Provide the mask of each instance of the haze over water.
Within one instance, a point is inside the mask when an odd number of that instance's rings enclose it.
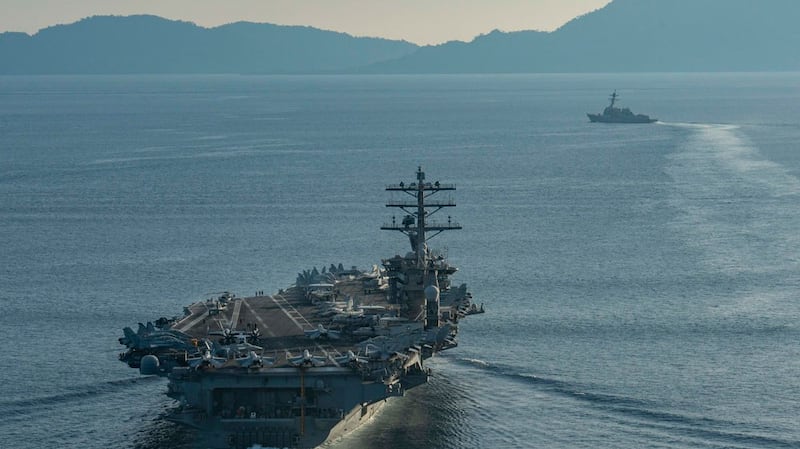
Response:
[[[384,185],[412,179],[419,164],[432,180],[455,183],[457,208],[446,211],[465,228],[433,239],[461,269],[453,281],[467,283],[489,313],[462,321],[459,347],[434,359],[431,383],[386,406],[379,418],[332,446],[339,448],[589,448],[800,448],[800,323],[799,284],[800,117],[797,73],[779,74],[730,74],[240,77],[0,77],[0,226],[2,238],[0,333],[4,395],[0,402],[2,447],[183,448],[194,444],[192,433],[156,418],[175,404],[164,395],[166,381],[142,377],[116,360],[122,327],[181,313],[183,306],[225,289],[242,296],[286,287],[302,269],[340,263],[366,268],[409,248],[403,236],[378,230],[390,217]],[[654,125],[612,126],[589,123],[584,113],[601,111],[616,88],[622,105],[663,120]]]

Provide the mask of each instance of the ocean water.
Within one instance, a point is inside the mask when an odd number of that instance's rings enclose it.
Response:
[[[164,379],[142,377],[117,360],[122,327],[182,312],[182,307],[223,289],[247,296],[258,290],[273,292],[292,283],[298,271],[333,263],[367,267],[408,248],[403,236],[378,230],[390,218],[384,184],[411,180],[420,164],[430,179],[456,183],[457,208],[448,211],[465,229],[436,236],[431,246],[445,249],[460,270],[454,281],[465,282],[489,313],[462,321],[459,347],[432,359],[432,382],[387,405],[376,419],[331,446],[337,448],[800,448],[800,112],[800,74],[635,74],[436,76],[306,76],[0,77],[0,385],[0,446],[10,448],[202,448],[193,433],[161,419],[171,406]],[[584,114],[602,110],[614,88],[624,105],[662,120],[642,127],[590,124]]]

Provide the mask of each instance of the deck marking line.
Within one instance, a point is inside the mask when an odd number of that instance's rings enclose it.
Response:
[[[275,337],[277,336],[272,331],[266,324],[258,314],[256,314],[252,307],[247,303],[245,302],[244,304],[250,312],[255,318],[258,322],[260,326],[259,325],[259,329],[264,329],[270,336]]]

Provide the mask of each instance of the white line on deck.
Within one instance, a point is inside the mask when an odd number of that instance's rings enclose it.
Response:
[[[245,307],[246,307],[259,323],[259,329],[262,329],[271,336],[274,337],[276,336],[266,324],[258,314],[256,314],[252,307],[244,300],[242,300]]]
[[[238,318],[240,313],[242,300],[244,299],[239,299],[241,300],[236,300],[234,303],[234,308],[231,319],[230,325],[229,327],[233,328],[237,328]]]
[[[271,298],[290,319],[303,331],[308,330],[292,314],[293,313],[299,316],[299,318],[303,320],[309,328],[313,328],[309,321],[292,306],[291,306],[287,300],[278,294],[271,296]],[[278,299],[287,305],[285,307],[278,301],[278,300]],[[291,308],[291,312],[286,309]]]
[[[181,326],[181,327],[177,329],[182,332],[186,332],[188,329],[192,328],[207,317],[205,311],[203,311],[203,312],[199,314],[197,318],[193,320],[188,323]]]
[[[312,329],[315,327],[282,296],[278,294],[271,296],[272,299],[291,320],[303,331]],[[340,354],[333,347],[329,345],[331,352],[322,347],[317,341],[315,345],[326,357],[330,357],[330,352]],[[293,313],[299,316],[299,319],[303,320],[308,328],[305,328],[295,317],[291,315],[287,308],[290,308]],[[286,304],[286,308],[277,300],[279,299]],[[337,366],[339,365],[335,360],[331,359]]]

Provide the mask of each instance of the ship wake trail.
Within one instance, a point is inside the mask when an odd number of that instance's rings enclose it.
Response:
[[[678,217],[672,224],[676,231],[701,254],[708,268],[730,275],[735,275],[751,270],[766,272],[796,269],[798,265],[794,253],[800,241],[795,231],[800,215],[794,206],[800,196],[800,180],[783,166],[766,158],[746,136],[741,128],[729,125],[671,124],[688,131],[685,143],[669,156],[666,172],[674,181],[669,203],[678,213]]]
[[[694,131],[682,153],[683,157],[696,161],[703,160],[706,166],[713,160],[718,169],[736,175],[739,180],[759,186],[766,193],[777,196],[800,194],[800,179],[793,175],[783,166],[766,158],[753,143],[748,140],[739,126],[719,124],[683,124],[677,123],[671,125],[686,128]]]
[[[65,392],[58,394],[27,399],[7,401],[0,401],[0,420],[7,422],[19,419],[26,419],[30,415],[43,413],[61,407],[65,404],[73,403],[77,404],[86,401],[95,401],[97,397],[118,393],[126,390],[137,384],[147,383],[158,381],[158,377],[140,377],[134,378],[117,380],[91,384],[78,385],[70,388]]]
[[[532,393],[519,391],[521,385],[546,396],[557,396],[573,401],[573,405],[565,402],[562,407],[569,407],[573,412],[585,416],[590,415],[605,426],[616,428],[618,432],[627,433],[637,437],[644,437],[644,441],[653,441],[654,436],[664,441],[668,438],[673,441],[682,443],[672,447],[689,446],[743,448],[797,448],[800,441],[782,439],[760,435],[759,428],[747,423],[709,418],[676,410],[666,410],[664,406],[647,400],[591,391],[592,388],[556,379],[520,372],[518,368],[492,364],[482,360],[453,358],[454,363],[484,372],[491,376],[517,384],[513,389],[519,395],[528,395]],[[768,429],[760,429],[763,433],[776,434]],[[497,383],[488,381],[493,385]]]

